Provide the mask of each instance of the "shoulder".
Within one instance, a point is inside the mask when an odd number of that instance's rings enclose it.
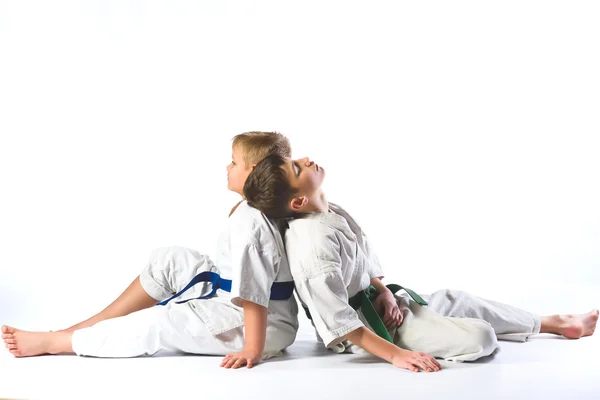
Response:
[[[335,203],[329,202],[329,209],[334,213],[341,216],[349,222],[351,221],[354,222],[354,218],[351,216],[349,212],[339,205]]]
[[[304,232],[309,231],[313,233],[312,237],[316,234],[321,235],[326,235],[335,232],[335,228],[329,223],[329,215],[326,213],[315,213],[302,216],[300,216],[290,220],[288,224],[290,231],[299,232]]]
[[[331,245],[339,242],[338,237],[339,233],[337,229],[329,223],[327,215],[324,213],[321,214],[297,218],[289,221],[289,228],[286,233],[285,237],[287,246],[289,243],[288,252],[290,247],[301,248],[305,251],[310,251],[314,252],[324,248],[330,247]]]
[[[319,276],[322,274],[335,270],[341,266],[341,257],[343,244],[340,238],[339,232],[335,228],[328,224],[321,218],[298,218],[289,222],[289,228],[285,236],[285,245],[291,272],[295,279],[302,279]]]
[[[263,218],[264,218],[264,214],[258,210],[248,205],[247,201],[242,200],[235,208],[229,218],[232,222],[243,222],[258,221]]]
[[[260,247],[271,246],[276,246],[275,234],[279,233],[271,221],[260,211],[248,205],[247,201],[242,201],[237,207],[230,217],[228,222],[230,234],[239,237],[246,237],[248,241],[255,245]]]
[[[355,235],[359,236],[363,234],[362,228],[355,218],[351,216],[349,212],[337,204],[329,202],[329,206],[330,210],[341,217],[346,221],[348,227]]]

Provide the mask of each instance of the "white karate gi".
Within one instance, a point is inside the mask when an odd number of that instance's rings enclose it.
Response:
[[[340,206],[330,203],[330,211],[326,213],[314,213],[291,221],[285,239],[288,258],[300,300],[309,311],[319,339],[328,347],[337,352],[362,352],[358,347],[342,339],[344,335],[360,327],[368,324],[360,311],[356,312],[348,304],[348,299],[369,286],[371,278],[384,276],[380,263],[359,226]],[[398,304],[404,316],[404,323],[390,332],[395,343],[405,349],[425,352],[435,357],[458,361],[473,360],[491,354],[498,346],[494,328],[501,327],[503,332],[522,336],[535,333],[536,327],[535,317],[512,307],[485,301],[462,292],[452,291],[441,291],[425,298],[432,303],[429,307],[421,307],[406,295],[397,296]],[[457,297],[447,295],[450,293],[461,295]]]
[[[184,288],[193,277],[204,271],[217,272],[222,278],[233,280],[231,293],[219,289],[214,297],[207,299],[196,299],[180,304],[176,301],[198,297],[207,293],[210,285],[199,283],[164,306],[156,306],[121,317],[102,321],[92,327],[74,331],[72,345],[75,354],[101,357],[131,357],[154,354],[160,350],[212,355],[223,355],[241,350],[244,345],[244,324],[242,298],[268,308],[266,341],[263,358],[274,356],[293,343],[298,327],[296,299],[292,296],[286,300],[269,300],[272,283],[292,280],[280,232],[277,227],[260,212],[250,206],[244,201],[228,219],[227,227],[219,238],[216,265],[207,257],[193,250],[179,247],[159,248],[152,253],[148,266],[140,273],[140,281],[145,291],[158,302],[167,299]]]
[[[444,316],[462,318],[474,318],[484,320],[490,323],[493,328],[498,339],[510,341],[525,342],[529,336],[540,333],[541,321],[540,316],[520,309],[513,306],[481,298],[459,290],[449,289],[441,289],[430,295],[420,295],[428,304],[428,308]],[[403,297],[409,296],[403,293]]]
[[[512,306],[478,297],[463,291],[451,289],[441,289],[430,295],[420,295],[428,304],[428,308],[446,317],[461,318],[471,318],[484,320],[491,325],[498,339],[502,340],[524,342],[529,336],[540,333],[541,321],[540,316]],[[344,217],[353,233],[356,235],[358,244],[368,258],[371,272],[369,276],[382,278],[384,274],[380,263],[368,242],[366,236],[357,223],[349,214],[338,205],[330,203],[330,208],[336,213]],[[410,299],[409,295],[405,293],[399,293],[400,296]]]

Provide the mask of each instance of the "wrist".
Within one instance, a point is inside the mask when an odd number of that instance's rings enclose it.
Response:
[[[402,359],[406,356],[407,350],[400,348],[396,348],[394,352],[391,355],[391,357],[390,362],[393,363]]]
[[[254,353],[258,354],[262,354],[262,351],[264,351],[257,346],[244,346],[243,350],[241,351]]]

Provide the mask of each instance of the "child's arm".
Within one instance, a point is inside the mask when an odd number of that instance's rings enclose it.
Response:
[[[378,277],[370,279],[370,283],[378,290],[379,294],[375,301],[374,306],[386,328],[390,329],[397,326],[401,326],[403,319],[403,315],[398,306],[394,295]]]
[[[367,328],[363,326],[345,335],[344,338],[348,340],[372,354],[381,358],[391,363],[395,366],[417,372],[421,370],[429,372],[439,371],[442,367],[437,360],[425,353],[406,350],[402,349],[378,336]]]
[[[398,367],[418,371],[418,369],[437,371],[440,367],[436,360],[426,354],[404,350],[381,338],[364,326],[357,313],[349,304],[348,282],[344,281],[344,270],[353,266],[345,265],[341,255],[341,250],[344,244],[334,228],[307,220],[292,223],[285,235],[287,255],[297,294],[302,302],[309,310],[313,324],[326,347],[331,347],[343,340],[348,339],[358,346]],[[383,274],[374,275],[368,277],[379,277]]]
[[[242,306],[244,311],[245,331],[245,345],[243,350],[237,353],[227,355],[222,361],[221,366],[227,368],[232,368],[236,369],[245,365],[249,368],[260,362],[265,345],[267,318],[267,308],[252,302],[244,300]]]
[[[372,285],[377,289],[380,294],[387,292],[391,292],[381,280],[380,278],[376,277],[370,280],[371,285]]]
[[[228,355],[223,360],[220,366],[228,368],[237,368],[245,365],[249,368],[260,362],[265,347],[267,318],[267,309],[269,305],[271,288],[276,275],[277,266],[280,261],[280,255],[276,240],[261,216],[257,211],[241,203],[229,220],[229,248],[232,271],[231,302],[235,305],[243,308],[245,331],[244,337],[245,345],[242,351]]]

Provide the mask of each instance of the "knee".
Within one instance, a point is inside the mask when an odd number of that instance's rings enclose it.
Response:
[[[498,347],[498,343],[495,331],[490,324],[482,320],[480,324],[478,324],[477,335],[476,333],[475,339],[477,343],[481,350],[481,357],[490,356]]]
[[[149,279],[158,283],[161,287],[166,288],[168,293],[172,292],[177,286],[176,281],[176,277],[178,273],[177,268],[180,263],[178,260],[187,249],[175,246],[155,248],[152,252],[149,261],[145,269],[140,273],[140,277],[145,281]]]
[[[455,301],[464,297],[465,296],[465,292],[460,290],[452,289],[442,289],[435,292],[430,296],[433,298],[442,299],[450,301]]]
[[[456,304],[465,297],[465,293],[461,290],[451,289],[441,289],[431,294],[430,301],[434,308],[444,305],[447,307],[452,304]],[[440,311],[443,313],[445,311]],[[441,309],[445,309],[444,307]]]
[[[446,295],[447,296],[455,299],[465,297],[466,292],[456,289],[445,289]]]
[[[207,257],[191,249],[179,246],[169,246],[167,247],[161,247],[153,250],[150,257],[150,263],[154,268],[170,270],[175,268],[179,268],[183,265],[196,264],[205,261]]]

